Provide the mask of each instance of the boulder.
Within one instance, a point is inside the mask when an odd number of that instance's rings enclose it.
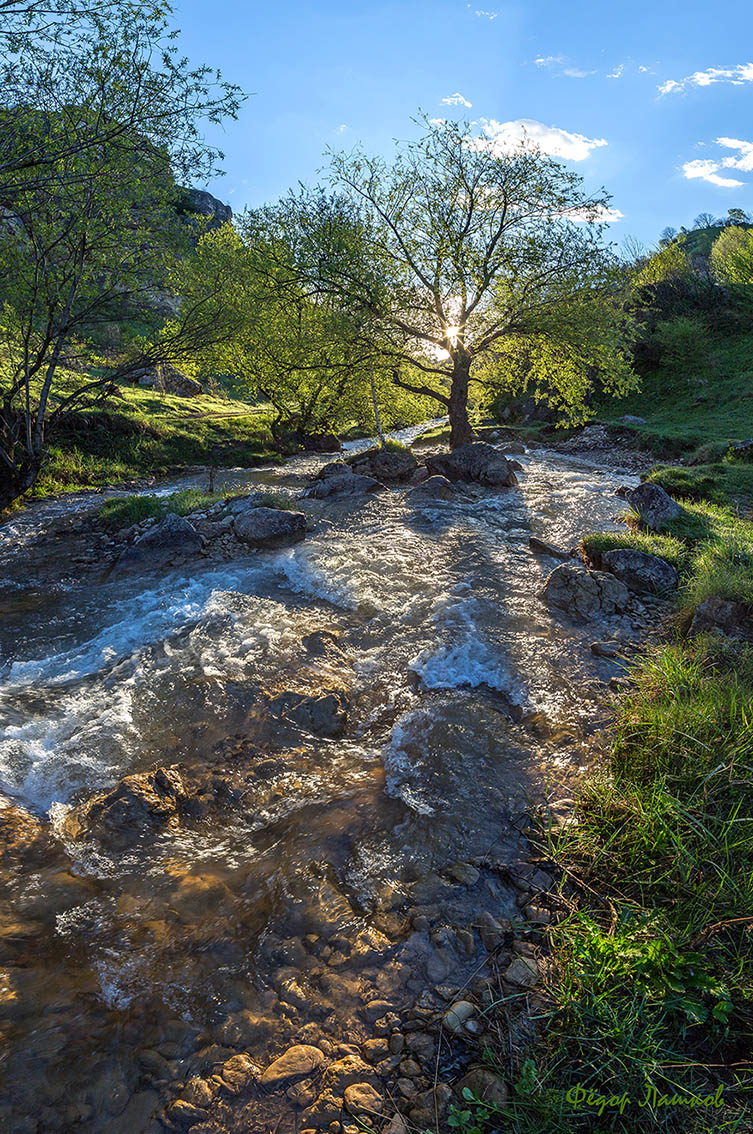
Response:
[[[432,475],[409,490],[406,495],[406,500],[418,504],[429,502],[435,500],[452,498],[456,493],[451,481],[442,475]]]
[[[315,499],[323,499],[335,495],[364,495],[370,492],[378,490],[383,487],[380,482],[371,477],[355,474],[346,466],[347,472],[333,472],[317,480],[313,486],[307,490],[307,495]]]
[[[637,514],[642,522],[650,529],[654,531],[660,531],[670,522],[680,518],[683,514],[683,509],[658,485],[645,482],[626,493],[626,498],[630,506]]]
[[[118,848],[130,845],[144,833],[175,825],[180,812],[189,800],[181,775],[176,768],[166,767],[155,771],[127,776],[110,792],[86,804],[78,823],[79,827],[96,836],[103,844]]]
[[[418,467],[418,463],[412,452],[407,449],[383,449],[379,448],[370,450],[364,453],[357,454],[348,459],[348,464],[354,473],[371,477],[380,481],[404,481],[409,479]]]
[[[295,1081],[308,1077],[320,1068],[326,1058],[319,1048],[309,1045],[297,1044],[290,1047],[284,1053],[271,1063],[261,1075],[259,1081],[261,1085],[271,1090],[277,1090],[288,1086]]]
[[[624,583],[607,573],[591,570],[580,564],[563,563],[552,571],[545,583],[542,594],[548,604],[579,620],[586,621],[624,611],[629,603],[629,593]]]
[[[48,855],[51,848],[49,833],[49,825],[43,823],[23,808],[16,805],[4,797],[0,797],[0,859],[6,866],[11,864],[18,865],[24,864],[28,867],[38,864]]]
[[[251,547],[258,548],[272,548],[299,541],[305,538],[306,530],[306,518],[303,513],[280,509],[258,506],[249,508],[234,517],[233,525],[236,536]]]
[[[457,1089],[460,1094],[466,1089],[470,1090],[474,1096],[494,1107],[504,1107],[507,1101],[508,1091],[507,1085],[502,1077],[489,1067],[480,1065],[471,1068],[457,1084]]]
[[[720,632],[729,637],[745,641],[753,641],[753,611],[746,605],[717,596],[713,596],[699,604],[694,613],[690,628],[691,634],[713,631]]]
[[[506,441],[501,446],[504,451],[505,455],[523,455],[526,453],[526,449],[525,445],[519,442],[515,441],[510,442]]]
[[[739,458],[744,461],[753,461],[753,439],[747,439],[734,444],[732,452]]]
[[[341,735],[347,723],[347,697],[342,691],[336,690],[316,696],[308,696],[290,691],[283,692],[270,702],[270,706],[275,715],[282,721],[321,737],[333,737]]]
[[[485,443],[468,443],[457,448],[446,454],[441,454],[429,457],[426,461],[426,466],[432,474],[444,476],[451,481],[467,481],[493,487],[512,486],[518,483],[513,471],[504,456],[493,447]]]
[[[169,364],[163,364],[157,369],[158,377],[157,388],[163,392],[186,397],[194,397],[202,394],[203,390],[199,382],[185,374],[176,367]]]
[[[646,420],[641,417],[627,414],[617,419],[618,423],[629,426],[642,426],[646,425]]]
[[[165,518],[142,534],[134,544],[126,547],[114,567],[116,573],[156,570],[164,569],[176,560],[199,553],[202,548],[202,538],[191,523],[185,518],[169,513]]]
[[[633,549],[613,549],[602,554],[600,558],[602,566],[633,591],[661,594],[676,588],[679,582],[679,575],[676,569],[661,557]]]

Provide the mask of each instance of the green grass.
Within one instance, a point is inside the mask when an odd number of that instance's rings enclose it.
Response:
[[[166,496],[159,496],[151,494],[136,494],[112,499],[105,502],[96,514],[99,522],[109,530],[120,530],[151,518],[162,518],[169,513],[185,516],[236,497],[250,495],[249,489],[223,490],[211,493],[196,489],[184,489]],[[289,510],[295,509],[295,502],[286,496],[272,492],[254,493],[254,505]]]
[[[698,1132],[749,1130],[753,1100],[753,1026],[753,647],[718,636],[678,636],[646,651],[630,670],[630,691],[622,697],[601,766],[588,779],[577,801],[576,821],[561,833],[542,831],[541,848],[559,868],[563,882],[560,919],[548,936],[555,973],[537,1042],[521,1066],[506,1115],[496,1128],[482,1122],[479,1131],[615,1131],[638,1134],[651,1130]],[[661,555],[679,568],[684,582],[676,601],[687,613],[711,594],[753,604],[753,523],[728,508],[694,502],[666,535],[651,535],[633,524],[623,532],[591,534],[581,544],[589,560],[614,547],[632,547]],[[621,1116],[608,1108],[600,1120],[586,1102],[573,1106],[566,1096],[580,1085],[599,1094],[644,1099],[647,1082],[662,1093],[707,1096],[723,1084],[723,1109],[628,1107]],[[502,1066],[507,1053],[491,1046],[486,1057]]]
[[[660,465],[652,469],[647,479],[658,484],[675,497],[693,500],[706,500],[722,504],[737,503],[744,507],[753,507],[753,465],[741,462],[726,461],[692,466],[668,466]]]
[[[273,446],[267,409],[237,400],[210,395],[189,399],[124,385],[117,396],[101,406],[70,415],[51,439],[47,462],[32,495],[45,496],[92,486],[104,486],[149,476],[163,476],[187,466],[214,464],[218,467],[247,467],[280,459]],[[65,375],[56,393],[62,397],[81,377],[76,375]]]
[[[646,419],[646,426],[629,428],[638,446],[664,457],[676,457],[714,446],[716,456],[721,457],[732,442],[747,439],[753,432],[753,332],[717,338],[706,360],[701,358],[693,372],[680,376],[670,368],[663,368],[643,377],[640,391],[624,399],[604,402],[597,407],[598,420],[613,424],[626,413]]]

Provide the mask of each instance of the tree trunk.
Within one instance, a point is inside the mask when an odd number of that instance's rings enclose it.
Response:
[[[468,417],[467,409],[469,380],[471,357],[463,351],[458,351],[454,357],[451,387],[449,400],[450,444],[451,450],[474,440]]]
[[[386,439],[383,432],[376,390],[374,371],[373,354],[370,359],[370,379],[371,393],[375,419],[377,432],[379,439],[381,448],[386,448]]]
[[[10,507],[13,503],[33,486],[37,479],[41,470],[42,462],[41,457],[32,461],[27,461],[23,465],[12,470],[5,465],[0,465],[0,512]]]

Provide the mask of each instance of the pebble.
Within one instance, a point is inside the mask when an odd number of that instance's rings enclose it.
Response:
[[[442,1019],[443,1024],[446,1029],[454,1034],[460,1034],[465,1024],[474,1014],[476,1010],[474,1005],[468,1001],[464,1000],[460,1000],[455,1002],[445,1013]]]

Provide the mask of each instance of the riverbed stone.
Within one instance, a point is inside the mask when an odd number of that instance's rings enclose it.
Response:
[[[299,1044],[290,1047],[267,1067],[261,1075],[259,1081],[261,1085],[270,1090],[278,1090],[289,1085],[295,1081],[309,1076],[321,1067],[325,1060],[323,1052],[317,1047]]]
[[[570,556],[570,552],[532,534],[529,538],[529,546],[531,550],[538,554],[543,554],[559,560],[567,560]]]
[[[303,513],[289,510],[264,507],[254,507],[234,517],[233,524],[236,537],[253,548],[272,548],[300,541],[306,537],[306,518]]]
[[[410,1120],[422,1130],[431,1125],[432,1129],[438,1116],[441,1124],[447,1116],[453,1096],[452,1090],[447,1084],[439,1083],[436,1088],[432,1088],[416,1096],[412,1101],[409,1113]]]
[[[461,1034],[467,1021],[475,1014],[476,1010],[475,1006],[470,1002],[466,1000],[458,1000],[446,1011],[442,1019],[443,1026],[450,1032],[454,1034]]]
[[[540,977],[536,960],[531,956],[518,955],[511,962],[503,974],[504,980],[513,985],[525,988],[531,988],[537,983]]]
[[[628,605],[629,595],[626,585],[610,574],[590,569],[580,564],[563,563],[552,571],[545,583],[542,594],[547,603],[579,621],[587,621],[625,611]]]
[[[473,482],[492,487],[513,486],[517,484],[517,479],[504,455],[491,445],[481,442],[462,445],[448,453],[431,456],[426,461],[426,466],[432,474],[445,476],[448,480]]]
[[[151,571],[164,569],[177,560],[198,554],[202,548],[201,536],[186,518],[169,513],[163,520],[147,529],[132,545],[126,547],[114,566],[114,574],[120,574],[141,571]]]
[[[227,1089],[234,1094],[240,1093],[246,1089],[259,1078],[260,1069],[248,1053],[241,1053],[233,1056],[224,1063],[220,1071],[220,1075]]]
[[[711,631],[724,634],[729,637],[745,641],[753,641],[753,609],[741,603],[724,599],[718,596],[713,596],[697,605],[690,627],[690,634],[696,634]]]
[[[375,1088],[368,1083],[362,1082],[349,1085],[344,1091],[344,1105],[351,1115],[365,1114],[370,1115],[382,1113],[383,1105],[383,1098]]]
[[[632,489],[625,495],[630,506],[637,514],[642,522],[650,529],[654,531],[661,531],[669,523],[680,518],[684,514],[684,510],[676,501],[671,498],[661,486],[649,482],[645,482]]]
[[[504,1107],[508,1097],[508,1089],[504,1079],[490,1068],[482,1066],[477,1066],[471,1068],[460,1080],[457,1085],[457,1091],[462,1097],[462,1092],[467,1089],[484,1102],[497,1107]]]
[[[676,588],[679,582],[679,575],[676,569],[661,557],[630,548],[609,550],[601,555],[601,565],[633,591],[662,594]]]

